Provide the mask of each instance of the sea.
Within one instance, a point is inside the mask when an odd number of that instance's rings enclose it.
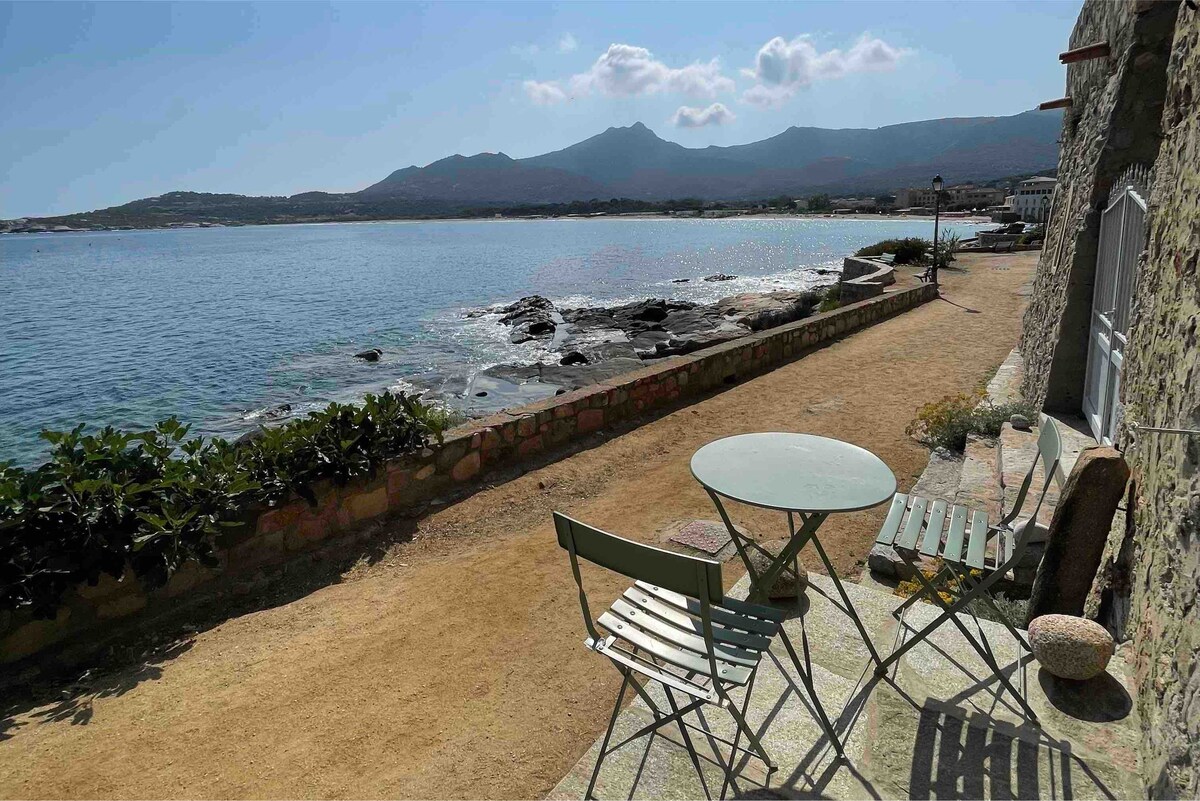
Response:
[[[264,422],[305,414],[332,401],[348,402],[387,389],[421,393],[467,414],[476,413],[468,387],[473,376],[490,365],[548,360],[543,343],[513,344],[494,310],[523,296],[540,293],[562,307],[608,305],[656,296],[706,302],[737,293],[806,288],[834,280],[817,271],[840,267],[843,256],[883,238],[932,235],[932,221],[779,217],[714,219],[601,218],[542,220],[411,221],[0,235],[0,460],[30,466],[45,458],[48,448],[38,435],[42,429],[68,429],[79,423],[139,430],[171,415],[190,425],[193,434],[234,438]],[[353,354],[374,347],[384,353],[374,364],[354,358]],[[941,227],[969,237],[975,226],[954,221]],[[731,281],[705,282],[714,273],[736,275]]]

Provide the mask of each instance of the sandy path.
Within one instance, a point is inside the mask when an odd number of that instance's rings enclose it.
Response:
[[[393,547],[381,561],[349,570],[343,580],[286,604],[237,617],[198,634],[173,660],[106,680],[107,694],[66,710],[47,707],[0,721],[0,795],[7,797],[541,797],[570,768],[605,724],[618,674],[581,647],[583,627],[565,556],[555,546],[548,513],[555,508],[627,536],[649,538],[670,521],[715,516],[707,498],[687,472],[691,452],[717,436],[756,430],[800,430],[847,439],[880,454],[907,488],[922,470],[928,454],[902,433],[917,405],[985,382],[1019,335],[1020,287],[1030,279],[1038,254],[963,257],[967,272],[944,275],[944,298],[843,340],[788,366],[430,515],[419,522],[415,541]],[[881,509],[829,519],[821,537],[841,573],[857,572],[882,515]],[[757,532],[779,532],[780,518],[739,509],[736,517]],[[616,590],[619,581],[595,576],[594,607]]]

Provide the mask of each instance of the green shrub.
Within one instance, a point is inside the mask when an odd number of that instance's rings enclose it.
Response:
[[[906,427],[906,433],[931,448],[942,448],[961,452],[965,447],[967,436],[972,433],[984,436],[999,436],[1003,424],[1016,414],[1032,418],[1033,414],[1029,406],[1023,403],[1014,403],[994,405],[986,399],[986,393],[982,390],[972,395],[963,393],[946,396],[938,401],[926,404],[917,410],[917,417]]]
[[[877,256],[887,253],[895,254],[894,264],[919,263],[923,261],[932,248],[932,243],[926,239],[914,237],[900,239],[888,239],[860,249],[854,254],[858,256]]]
[[[104,573],[120,580],[129,568],[148,588],[161,587],[186,560],[215,566],[215,537],[224,527],[236,525],[249,504],[282,499],[293,493],[315,504],[312,484],[325,478],[340,485],[362,475],[373,476],[387,460],[425,448],[430,436],[440,438],[449,420],[447,413],[399,393],[367,397],[361,406],[334,404],[238,445],[219,439],[187,438],[188,428],[172,417],[145,432],[122,432],[110,427],[85,435],[83,424],[68,432],[43,431],[41,436],[53,446],[47,462],[30,470],[0,462],[0,609],[29,609],[35,617],[54,617],[66,590],[82,581],[94,585]]]
[[[836,310],[841,307],[840,296],[840,284],[834,284],[826,290],[820,303],[817,308],[818,312],[824,312]]]

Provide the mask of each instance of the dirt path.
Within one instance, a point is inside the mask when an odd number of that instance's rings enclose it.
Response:
[[[0,723],[0,795],[7,797],[429,797],[541,797],[571,766],[605,725],[618,674],[582,648],[583,626],[565,555],[556,548],[548,513],[556,508],[618,533],[646,539],[674,520],[714,517],[710,502],[688,473],[689,456],[702,444],[723,435],[760,430],[799,430],[846,439],[873,450],[893,468],[903,488],[912,485],[928,453],[903,435],[917,405],[984,383],[1016,342],[1023,299],[1018,290],[1033,274],[1037,253],[963,258],[967,271],[944,274],[944,298],[859,333],[776,371],[430,515],[419,522],[414,542],[395,546],[377,564],[356,566],[337,583],[281,606],[235,618],[200,633],[171,660],[112,678],[90,702],[38,709]],[[883,513],[879,510],[830,518],[821,537],[841,573],[857,572]],[[740,509],[737,518],[756,532],[780,532],[781,519]],[[617,580],[591,575],[595,608],[618,588]]]

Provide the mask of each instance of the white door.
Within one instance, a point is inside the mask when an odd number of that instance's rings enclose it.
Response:
[[[1143,187],[1145,171],[1140,168],[1132,168],[1113,187],[1108,205],[1102,214],[1090,327],[1083,411],[1097,440],[1110,445],[1120,411],[1119,394],[1137,264],[1145,242],[1146,202]]]

